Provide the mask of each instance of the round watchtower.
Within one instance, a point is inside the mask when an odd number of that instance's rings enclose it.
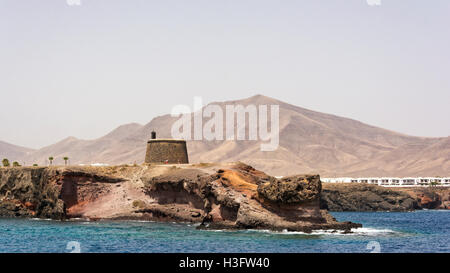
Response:
[[[185,140],[177,139],[156,139],[156,133],[152,131],[152,138],[147,143],[147,147],[145,159],[145,163],[168,164],[189,164],[186,142]]]

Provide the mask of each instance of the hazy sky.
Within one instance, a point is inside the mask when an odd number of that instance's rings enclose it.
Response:
[[[450,0],[382,0],[381,6],[368,6],[365,0],[293,1],[237,0],[166,0],[162,1],[136,0],[81,0],[81,6],[70,6],[63,0],[32,1],[0,0],[0,139],[14,144],[37,148],[54,143],[68,136],[89,139],[100,137],[121,124],[133,122],[145,124],[155,116],[168,113],[175,104],[193,104],[193,96],[202,96],[205,102],[246,98],[258,93],[314,110],[352,118],[373,125],[412,135],[425,136],[450,136]]]

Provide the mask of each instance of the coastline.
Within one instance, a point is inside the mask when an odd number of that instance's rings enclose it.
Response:
[[[322,183],[323,187],[321,198],[321,208],[331,211],[357,211],[361,212],[368,211],[409,211],[427,209],[450,209],[450,188],[446,188],[430,187],[426,188],[422,187],[412,188],[388,188],[375,185],[347,183],[338,184]]]
[[[300,175],[277,179],[240,162],[229,163],[180,164],[168,165],[157,165],[147,164],[130,166],[92,167],[25,167],[0,169],[0,216],[12,217],[65,219],[82,218],[93,221],[102,220],[151,220],[161,222],[184,222],[199,223],[198,229],[262,229],[310,232],[317,230],[335,229],[350,232],[351,228],[361,227],[360,223],[338,222],[325,210],[320,209],[321,182],[319,175]]]

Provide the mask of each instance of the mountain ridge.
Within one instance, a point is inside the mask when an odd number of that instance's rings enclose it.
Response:
[[[278,104],[280,111],[280,141],[278,150],[270,153],[260,151],[261,141],[187,141],[190,162],[242,161],[273,175],[288,175],[302,173],[319,173],[326,176],[390,176],[437,175],[446,176],[450,175],[450,137],[416,137],[366,124],[354,119],[314,111],[261,95],[257,95],[243,99],[208,103],[218,105],[224,110],[225,105],[259,105]],[[156,130],[159,138],[171,137],[171,125],[179,119],[166,114],[154,118],[146,124],[131,123],[122,125],[103,136],[92,140],[84,140],[69,138],[32,152],[25,157],[27,162],[36,161],[42,165],[49,156],[59,157],[70,156],[72,164],[106,163],[110,164],[139,163],[143,162],[146,144],[152,130]]]
[[[0,140],[0,159],[1,161],[4,157],[10,160],[10,162],[17,161],[21,159],[25,156],[35,151],[35,149],[33,149],[21,146],[16,145],[3,141]]]

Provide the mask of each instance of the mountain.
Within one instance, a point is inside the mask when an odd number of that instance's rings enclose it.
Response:
[[[47,164],[47,160],[49,156],[55,157],[54,164],[64,164],[63,157],[68,156],[71,164],[113,163],[129,163],[131,158],[142,149],[142,139],[130,139],[129,135],[143,127],[142,125],[136,123],[132,123],[120,126],[108,134],[100,138],[93,140],[83,140],[73,137],[69,137],[61,141],[46,147],[40,149],[36,151],[29,156],[27,161],[43,165]]]
[[[302,173],[318,173],[327,176],[450,176],[450,138],[427,138],[410,136],[365,124],[351,119],[313,111],[260,95],[240,100],[212,103],[220,106],[225,111],[225,105],[279,105],[280,144],[277,150],[272,152],[261,151],[260,147],[261,141],[188,141],[189,160],[192,162],[242,161],[273,175],[288,175]],[[62,156],[69,156],[72,164],[104,163],[115,164],[143,162],[147,141],[153,129],[157,132],[158,137],[170,139],[172,123],[179,119],[166,115],[155,118],[145,125],[133,124],[123,125],[103,137],[93,140],[80,140],[72,137],[36,151],[25,157],[27,162],[45,163],[46,158],[53,156],[60,159],[58,164],[62,164]]]
[[[19,161],[21,165],[22,164],[24,164],[22,160],[28,156],[33,152],[35,151],[35,150],[28,148],[23,147],[7,143],[7,142],[0,141],[0,161],[4,158],[10,159],[9,160],[11,164],[14,161]]]

